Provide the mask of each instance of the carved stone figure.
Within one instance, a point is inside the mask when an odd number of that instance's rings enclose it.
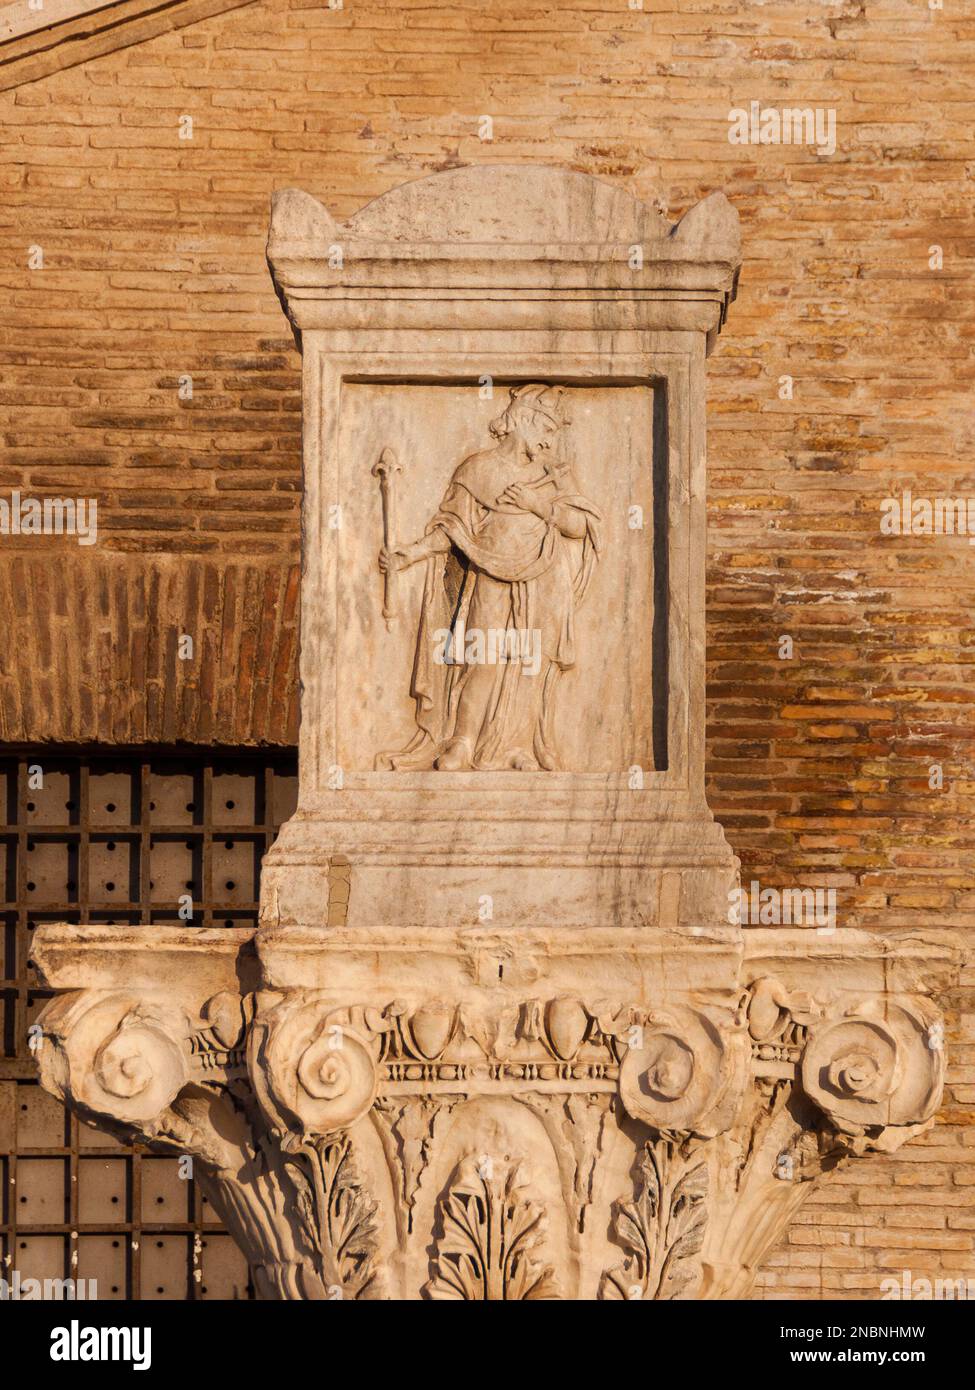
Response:
[[[264,860],[259,929],[43,924],[35,931],[34,964],[56,997],[43,1009],[36,1055],[43,1084],[97,1126],[160,1151],[194,1155],[196,1175],[249,1260],[261,1299],[547,1300],[741,1298],[821,1174],[908,1141],[934,1123],[946,1067],[939,995],[958,969],[953,947],[929,931],[873,935],[831,923],[744,927],[729,907],[739,892],[738,864],[704,800],[704,363],[736,290],[738,221],[725,198],[712,194],[672,227],[653,209],[582,174],[496,166],[456,170],[394,190],[340,226],[309,196],[291,190],[275,198],[268,260],[305,354],[305,467],[300,806]],[[539,631],[540,663],[459,661],[469,631]],[[465,457],[475,381],[516,382],[485,449]],[[407,747],[374,765],[383,727],[410,738],[409,659],[417,727]]]
[[[424,536],[410,545],[381,549],[379,563],[383,572],[425,562],[426,569],[411,688],[416,703],[417,735],[401,753],[381,757],[378,765],[401,769],[552,770],[559,765],[553,723],[555,688],[560,673],[576,664],[575,607],[583,601],[599,554],[599,511],[581,492],[567,465],[549,452],[569,423],[562,388],[534,384],[512,388],[508,405],[490,427],[496,444],[461,461]]]

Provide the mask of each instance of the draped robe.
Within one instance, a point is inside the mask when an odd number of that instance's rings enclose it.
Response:
[[[472,751],[472,766],[487,771],[521,766],[550,770],[558,766],[552,726],[554,689],[560,674],[576,664],[575,609],[585,596],[598,557],[600,512],[580,493],[568,468],[536,460],[526,468],[497,447],[469,456],[457,468],[426,534],[440,528],[452,544],[449,551],[434,554],[426,562],[411,691],[416,703],[417,734],[402,752],[381,755],[377,765],[405,770],[430,768],[454,735],[457,713],[474,667],[463,662],[462,632],[497,630],[537,633],[541,650],[541,669],[533,675],[519,659],[498,662],[490,692],[478,714],[478,731]],[[548,522],[516,504],[499,500],[506,487],[519,481],[555,506]],[[449,631],[446,662],[436,660],[438,634]],[[560,529],[559,523],[585,530],[581,540],[569,540]]]

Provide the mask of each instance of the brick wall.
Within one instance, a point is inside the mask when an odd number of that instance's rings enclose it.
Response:
[[[954,3],[932,11],[924,0],[790,2],[646,0],[640,12],[620,0],[345,1],[264,0],[102,56],[1,95],[0,287],[3,297],[0,489],[98,497],[101,565],[122,554],[116,584],[146,587],[145,573],[175,557],[221,576],[247,560],[259,598],[244,621],[281,631],[280,670],[294,659],[283,581],[298,552],[299,368],[263,259],[269,194],[276,186],[301,185],[342,216],[404,179],[480,160],[561,163],[620,183],[677,214],[711,189],[725,188],[742,216],[746,252],[739,297],[710,368],[710,797],[751,879],[837,888],[841,923],[876,928],[975,928],[973,551],[965,538],[881,536],[880,501],[909,487],[915,496],[975,496],[971,293],[975,20]],[[841,1170],[806,1210],[762,1276],[760,1297],[874,1296],[886,1272],[975,1277],[975,1009],[965,989],[951,1000],[951,1080],[939,1126],[896,1156]],[[752,102],[836,110],[837,150],[728,143],[728,111]],[[292,714],[245,729],[246,738],[292,738]],[[16,591],[15,555],[32,542],[2,539],[2,581]],[[251,626],[236,679],[247,683],[260,668]],[[121,680],[103,617],[104,680]],[[65,540],[64,565],[90,577],[94,567]],[[159,605],[159,626],[179,624],[181,609]],[[493,142],[477,138],[482,114],[494,118]],[[112,737],[112,711],[86,733]],[[29,247],[43,248],[44,270],[28,270]],[[63,712],[33,730],[57,737]],[[188,718],[182,737],[214,736]],[[779,659],[781,635],[794,639],[793,659]],[[182,116],[193,117],[193,140],[178,138]],[[192,377],[193,399],[180,399],[179,378]]]

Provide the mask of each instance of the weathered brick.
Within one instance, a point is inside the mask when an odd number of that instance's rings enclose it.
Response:
[[[970,92],[975,56],[971,18],[958,6],[934,12],[909,0],[799,12],[789,0],[722,8],[647,0],[641,13],[584,0],[492,0],[491,5],[369,0],[332,12],[316,0],[265,0],[102,55],[2,94],[0,269],[5,329],[0,345],[0,486],[98,497],[100,541],[91,553],[0,537],[0,599],[10,630],[0,685],[0,739],[291,741],[295,738],[300,368],[263,260],[270,193],[301,185],[343,217],[394,184],[467,161],[566,163],[680,211],[722,186],[742,214],[745,254],[739,298],[709,369],[709,796],[749,877],[774,885],[836,885],[843,924],[876,931],[941,927],[975,941],[975,652],[970,627],[975,553],[963,539],[880,536],[879,505],[887,495],[944,496],[971,493],[973,347]],[[766,1297],[875,1296],[881,1275],[911,1268],[973,1273],[975,1018],[970,971],[952,1001],[952,1095],[931,1141],[839,1171],[771,1261],[758,1289]],[[726,111],[755,97],[770,105],[830,105],[837,110],[838,154],[829,159],[803,148],[730,146]],[[196,626],[204,636],[196,672],[172,662],[171,632]],[[27,270],[27,247],[44,246],[46,270]],[[494,142],[476,138],[481,113],[495,117]],[[194,140],[178,140],[179,115],[194,115]],[[177,400],[181,376],[193,377],[193,401]],[[927,268],[932,243],[945,251],[942,271]],[[794,659],[778,659],[781,635],[794,638]],[[778,398],[783,374],[794,379],[793,399]],[[930,787],[931,764],[943,766],[943,788]]]

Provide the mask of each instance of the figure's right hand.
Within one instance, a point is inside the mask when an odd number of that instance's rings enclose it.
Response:
[[[402,547],[387,548],[383,546],[379,554],[379,568],[383,574],[403,568],[410,564],[410,557],[406,549]]]

